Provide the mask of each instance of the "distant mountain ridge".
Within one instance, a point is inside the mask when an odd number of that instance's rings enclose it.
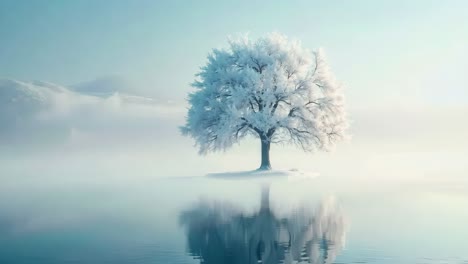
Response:
[[[28,82],[11,79],[0,78],[0,131],[6,129],[13,124],[29,120],[37,116],[37,114],[49,111],[72,111],[69,109],[89,107],[103,104],[112,105],[118,104],[118,107],[123,106],[146,106],[155,109],[176,109],[177,107],[172,103],[163,101],[148,97],[131,94],[128,89],[121,89],[121,87],[112,88],[109,82],[106,87],[100,89],[95,81],[92,86],[96,88],[92,90],[90,85],[87,89],[79,89],[75,87],[68,87],[48,82],[40,81],[32,81]]]
[[[83,82],[69,86],[74,91],[83,94],[91,95],[101,97],[107,97],[111,96],[116,93],[132,94],[136,95],[132,86],[128,81],[122,78],[114,76],[110,76],[106,77],[103,77],[90,81]]]
[[[134,94],[130,91],[117,87],[113,89],[109,86],[102,89],[83,90],[43,81],[21,81],[12,79],[0,78],[0,147],[9,146],[16,148],[33,144],[60,144],[69,140],[76,140],[76,135],[86,135],[86,138],[97,138],[101,140],[109,140],[114,137],[116,143],[127,138],[152,137],[167,130],[174,129],[178,126],[173,120],[179,120],[185,111],[183,105]],[[160,124],[170,124],[169,128]]]
[[[28,82],[11,79],[0,78],[0,109],[4,109],[5,107],[14,108],[28,105],[34,109],[51,105],[54,101],[54,97],[58,96],[65,97],[74,97],[69,99],[95,100],[108,98],[117,94],[125,103],[140,104],[167,104],[167,103],[153,98],[132,94],[127,85],[126,88],[117,81],[112,82],[104,81],[91,82],[69,87],[64,86],[48,82],[40,81],[34,81]],[[99,86],[100,83],[104,86]]]

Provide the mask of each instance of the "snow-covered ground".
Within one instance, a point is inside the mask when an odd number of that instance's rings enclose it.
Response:
[[[290,181],[307,180],[317,177],[320,173],[308,171],[303,171],[296,169],[284,170],[274,169],[272,170],[262,170],[240,171],[227,172],[213,173],[207,174],[208,177],[217,179],[234,180],[249,179],[264,180],[286,180]]]

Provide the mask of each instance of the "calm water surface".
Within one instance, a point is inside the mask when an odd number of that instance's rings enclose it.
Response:
[[[169,178],[151,180],[135,178],[131,181],[100,182],[96,181],[68,182],[63,180],[55,184],[42,184],[4,185],[0,197],[0,263],[261,263],[468,263],[468,194],[465,187],[434,184],[419,186],[407,184],[374,184],[354,183],[336,178],[319,177],[314,179],[292,181],[285,178],[265,179],[234,179],[201,177]]]

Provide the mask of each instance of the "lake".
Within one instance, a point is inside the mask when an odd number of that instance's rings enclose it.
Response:
[[[416,184],[409,182],[376,182],[355,181],[346,175],[335,177],[320,176],[310,179],[299,179],[283,177],[190,177],[140,178],[136,175],[129,175],[130,180],[94,180],[89,176],[82,180],[57,179],[43,184],[39,175],[33,180],[13,180],[4,184],[0,194],[0,263],[207,263],[441,263],[468,263],[468,188],[455,182],[431,182]]]

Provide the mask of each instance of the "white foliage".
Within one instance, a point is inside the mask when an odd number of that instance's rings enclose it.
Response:
[[[254,41],[247,38],[229,39],[229,47],[225,49],[214,49],[208,57],[208,62],[197,75],[197,80],[191,85],[197,90],[189,95],[190,106],[185,126],[181,128],[182,132],[194,138],[202,154],[212,151],[224,150],[248,135],[260,137],[262,141],[276,143],[281,142],[297,144],[307,151],[318,149],[328,150],[340,139],[344,137],[347,124],[341,85],[335,80],[329,68],[323,51],[310,52],[302,47],[300,41],[290,40],[281,34],[273,33]]]

